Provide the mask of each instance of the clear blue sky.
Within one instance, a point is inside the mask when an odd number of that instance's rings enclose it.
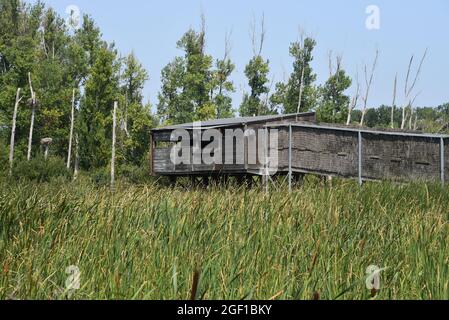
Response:
[[[399,102],[402,102],[405,73],[412,53],[418,61],[427,46],[430,51],[415,91],[422,91],[415,103],[420,106],[435,106],[449,101],[449,0],[416,0],[398,1],[376,0],[367,1],[361,0],[342,1],[328,0],[289,0],[282,1],[252,0],[240,1],[192,0],[188,1],[176,0],[155,1],[141,0],[112,1],[100,0],[46,0],[45,2],[64,16],[67,5],[77,5],[83,13],[91,14],[101,29],[106,40],[115,42],[121,53],[125,54],[133,50],[149,72],[151,78],[145,89],[145,95],[155,106],[160,85],[160,70],[177,55],[183,54],[176,48],[176,42],[189,27],[199,28],[201,10],[207,17],[207,51],[215,57],[223,56],[225,33],[232,31],[232,58],[237,67],[232,77],[237,90],[234,96],[234,107],[238,107],[241,100],[241,90],[248,88],[243,71],[252,53],[249,35],[249,26],[253,17],[260,18],[264,12],[267,32],[267,36],[263,55],[270,60],[271,74],[278,81],[283,79],[283,75],[291,70],[291,59],[288,54],[289,43],[297,39],[299,26],[318,41],[313,66],[318,76],[318,83],[324,82],[328,75],[328,50],[343,55],[343,67],[354,77],[358,66],[363,81],[362,65],[371,63],[376,49],[380,50],[379,64],[373,85],[370,105],[391,104],[394,75],[399,72]],[[380,10],[380,30],[370,30],[365,27],[367,15],[365,11],[368,5],[377,5]]]

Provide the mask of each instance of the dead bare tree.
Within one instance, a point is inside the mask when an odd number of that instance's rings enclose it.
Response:
[[[299,114],[301,109],[302,103],[302,99],[304,87],[303,82],[304,82],[305,70],[305,64],[303,63],[300,80],[299,87],[298,101],[297,112]],[[301,52],[304,48],[304,32],[300,30],[299,32],[300,36],[299,41],[298,40],[299,46],[298,55],[297,59],[300,59]]]
[[[419,114],[415,113],[415,119],[413,129],[414,130],[416,131],[418,126],[418,115]]]
[[[71,164],[72,150],[73,135],[74,129],[75,106],[75,89],[73,89],[72,96],[71,115],[71,123],[70,127],[69,144],[68,150],[67,165],[67,169],[70,169]]]
[[[253,57],[256,58],[261,56],[265,40],[266,35],[265,22],[264,14],[263,14],[261,19],[260,28],[260,35],[257,35],[256,26],[256,20],[254,16],[253,19],[251,23],[250,24],[250,36],[252,45]],[[262,105],[263,102],[258,105],[257,115],[261,115],[261,110],[259,109],[263,106]]]
[[[413,81],[409,87],[409,82],[414,59],[414,55],[412,55],[408,66],[405,83],[404,91],[405,101],[402,110],[402,117],[401,130],[405,129],[407,118],[406,111],[408,107],[410,110],[410,120],[413,116],[413,106],[416,96],[411,99],[411,95],[415,87],[421,73],[423,64],[426,58],[428,51],[427,47],[424,53],[419,64]],[[410,130],[411,128],[411,120],[409,123]]]
[[[222,62],[227,63],[230,58],[231,50],[232,52],[232,45],[231,40],[232,30],[231,32],[227,32],[225,33],[224,48],[224,54]],[[224,83],[225,75],[223,75],[223,80],[219,81],[218,94],[219,95],[221,96],[223,92],[224,88]],[[213,90],[211,90],[211,101],[213,98]]]
[[[393,99],[391,111],[391,128],[394,129],[394,116],[396,104],[397,90],[397,73],[395,76],[393,91]]]
[[[414,115],[413,111],[413,107],[417,98],[421,93],[421,91],[417,93],[411,100],[409,104],[409,129],[412,130],[413,115]]]
[[[355,108],[356,109],[360,96],[360,85],[358,73],[357,71],[356,76],[356,88],[355,93],[349,105],[348,116],[346,124],[348,127],[351,123],[352,119],[352,112]]]
[[[250,35],[252,44],[253,56],[256,57],[260,56],[262,53],[266,35],[265,22],[264,13],[262,16],[260,30],[259,40],[257,40],[258,36],[257,36],[255,19],[253,16],[253,21],[251,22],[250,29]]]
[[[9,158],[9,163],[10,167],[9,170],[9,174],[11,177],[13,168],[14,154],[15,135],[16,127],[16,121],[18,110],[19,104],[21,101],[23,97],[20,96],[21,88],[18,88],[17,90],[14,108],[12,124],[11,133],[10,147]]]
[[[112,147],[111,166],[111,188],[114,188],[115,182],[115,164],[116,134],[116,117],[118,105],[118,102],[114,102],[113,113],[113,119],[112,138]]]
[[[204,12],[201,12],[201,27],[200,40],[200,44],[201,52],[203,55],[205,51],[206,39],[206,18]]]
[[[370,75],[368,75],[367,66],[365,65],[364,69],[365,81],[366,89],[364,97],[362,98],[363,102],[363,107],[361,119],[360,124],[360,126],[363,126],[367,110],[368,101],[369,95],[374,77],[374,75],[377,65],[379,53],[379,51],[377,48],[374,61],[371,70]]]
[[[336,81],[337,81],[336,85],[338,86],[338,74],[341,69],[342,59],[343,61],[343,56],[341,55],[337,55],[335,59],[336,61],[336,67],[334,71],[334,65],[333,60],[332,51],[329,51],[329,78],[335,76]],[[335,108],[333,111],[333,116],[335,116]]]
[[[78,179],[77,178],[79,173],[79,140],[77,132],[75,135],[75,159],[74,172],[73,179],[74,181]]]
[[[36,108],[37,101],[36,99],[36,95],[34,91],[32,85],[31,74],[29,71],[28,75],[31,97],[30,101],[32,110],[30,128],[28,144],[27,160],[30,161],[31,157],[32,142],[34,125]]]
[[[328,53],[328,65],[329,73],[329,77],[332,77],[333,73],[333,69],[332,54],[333,54],[332,50],[329,50]]]

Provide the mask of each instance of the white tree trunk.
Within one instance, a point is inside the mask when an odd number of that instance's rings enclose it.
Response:
[[[73,89],[72,99],[71,116],[70,134],[69,139],[69,144],[67,162],[67,169],[70,169],[71,163],[72,149],[72,145],[74,126],[74,120],[75,96],[75,89]]]
[[[346,126],[349,126],[351,124],[352,118],[352,111],[353,111],[350,107],[349,109],[348,115],[347,119]]]
[[[402,117],[401,130],[404,130],[405,129],[406,119],[406,109],[405,105],[402,109]]]
[[[116,115],[118,102],[114,102],[113,117],[112,139],[112,150],[111,169],[111,186],[113,189],[115,182],[115,156],[116,136]]]
[[[48,158],[49,145],[45,145],[45,150],[44,157],[46,161]]]
[[[365,107],[362,111],[361,119],[360,124],[361,128],[362,126],[363,128],[364,124],[365,117],[367,110]]]
[[[35,107],[36,101],[35,94],[32,87],[31,77],[31,73],[28,73],[31,96],[32,110],[30,129],[28,145],[27,160],[30,161],[31,157],[32,141],[34,125],[35,115]]]
[[[17,92],[16,97],[13,115],[10,144],[9,161],[10,167],[9,172],[10,176],[12,175],[12,171],[14,158],[14,148],[15,140],[16,122],[18,107],[21,99],[20,96],[21,88],[18,88]]]
[[[303,84],[304,78],[305,68],[304,65],[302,71],[301,75],[300,84],[299,92],[297,113],[299,114],[301,109],[302,100],[303,92]]]
[[[75,134],[75,145],[76,143],[75,159],[74,174],[73,179],[76,180],[77,180],[78,175],[79,171],[79,143],[78,134]]]
[[[35,108],[33,105],[32,111],[30,129],[28,145],[27,160],[30,161],[31,159],[32,140],[33,134],[34,125],[35,115]]]
[[[393,97],[392,107],[391,114],[391,128],[394,129],[394,116],[396,103],[397,87],[397,74],[396,74],[394,82]]]

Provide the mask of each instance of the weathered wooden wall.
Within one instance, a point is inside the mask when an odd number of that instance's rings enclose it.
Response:
[[[280,173],[287,173],[291,172],[338,176],[362,180],[386,180],[405,181],[418,180],[435,181],[449,179],[449,136],[437,135],[422,135],[415,133],[410,133],[386,131],[379,131],[313,124],[314,116],[303,117],[265,123],[254,123],[249,125],[224,127],[218,129],[224,134],[226,129],[253,129],[256,134],[256,139],[260,139],[260,130],[266,129],[270,132],[277,130],[279,139],[278,150],[278,162],[275,169]],[[263,144],[257,143],[257,149],[248,148],[248,138],[244,139],[244,145],[234,145],[233,155],[235,160],[239,155],[244,157],[244,164],[182,165],[173,165],[170,158],[171,146],[166,145],[170,140],[170,131],[158,131],[153,134],[153,138],[163,146],[154,149],[153,164],[153,173],[161,175],[177,175],[238,174],[260,174],[264,166],[259,160],[256,164],[248,163],[248,157],[257,158],[257,153]],[[226,160],[223,147],[223,161]]]
[[[404,134],[397,132],[360,130],[323,127],[294,125],[291,130],[291,152],[292,156],[291,165],[292,172],[310,173],[355,178],[360,178],[364,180],[385,180],[406,181],[415,180],[438,181],[442,179],[442,160],[444,164],[444,176],[449,178],[449,139],[445,136],[410,134]],[[281,171],[289,170],[290,165],[289,158],[290,147],[289,127],[276,127],[279,131],[280,141],[279,147],[280,157],[279,167]],[[444,157],[441,157],[441,141],[444,141]],[[361,158],[359,158],[359,140],[361,144]]]

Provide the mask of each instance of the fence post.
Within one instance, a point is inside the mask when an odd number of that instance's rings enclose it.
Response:
[[[445,150],[444,139],[442,136],[440,139],[440,164],[441,182],[444,187],[445,184]]]
[[[265,127],[265,170],[264,174],[265,182],[265,190],[268,195],[269,189],[269,154],[268,156],[269,151],[269,147],[268,142],[269,137],[268,127]]]
[[[289,128],[289,160],[288,158],[289,164],[289,171],[288,175],[289,183],[289,191],[291,194],[292,190],[292,126],[290,123]]]
[[[112,148],[111,167],[111,188],[113,189],[115,185],[115,162],[116,142],[116,120],[117,114],[118,102],[116,101],[114,102],[113,113],[113,119],[112,138]]]
[[[358,133],[358,175],[359,185],[362,186],[363,184],[363,169],[362,160],[363,162],[362,156],[362,152],[363,148],[362,144],[363,142],[362,137],[362,133],[360,130]]]

